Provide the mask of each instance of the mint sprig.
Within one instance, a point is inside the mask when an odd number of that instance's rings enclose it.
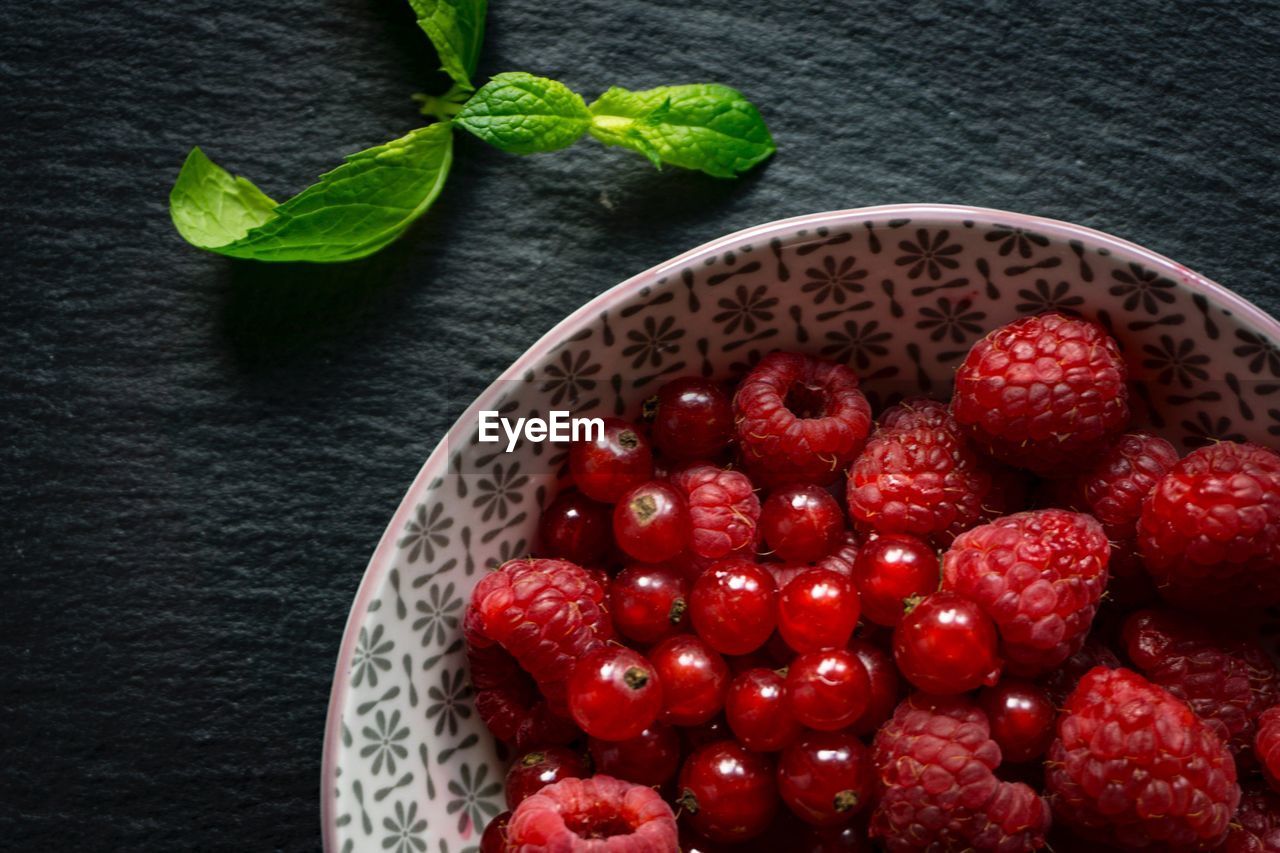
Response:
[[[484,32],[486,0],[409,0],[453,84],[444,94],[416,96],[423,114],[438,121],[400,138],[347,157],[344,163],[292,198],[278,205],[246,178],[234,176],[214,163],[197,147],[191,151],[170,194],[170,212],[177,231],[192,245],[228,256],[266,261],[339,262],[365,257],[395,240],[431,206],[445,184],[453,158],[453,127],[459,127],[501,150],[524,155],[566,148],[588,133],[604,144],[637,151],[659,168],[664,164],[702,171],[715,177],[732,178],[758,165],[776,150],[759,111],[737,90],[715,84],[678,85],[639,91],[611,88],[588,107],[582,96],[556,81],[522,72],[499,73],[476,91],[473,81]]]

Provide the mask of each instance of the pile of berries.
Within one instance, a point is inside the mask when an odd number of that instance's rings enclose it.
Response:
[[[950,402],[908,398],[873,416],[853,370],[795,352],[769,353],[732,390],[700,378],[680,378],[662,387],[639,423],[607,418],[603,434],[568,451],[571,481],[542,515],[538,557],[510,561],[480,580],[463,625],[479,715],[516,756],[505,783],[509,811],[486,827],[480,851],[851,851],[1214,850],[1279,851],[1280,671],[1261,647],[1252,614],[1280,602],[1280,454],[1262,447],[1222,441],[1180,457],[1165,439],[1131,430],[1126,367],[1116,342],[1093,322],[1048,313],[1018,320],[978,341],[958,369]]]

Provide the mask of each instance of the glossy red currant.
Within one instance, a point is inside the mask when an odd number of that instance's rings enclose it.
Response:
[[[1047,692],[1033,682],[1014,678],[1003,678],[995,686],[982,689],[977,696],[979,704],[988,716],[992,739],[1000,746],[1003,761],[1013,763],[1027,762],[1039,758],[1045,753],[1055,733],[1056,709]]]
[[[604,740],[621,741],[636,737],[656,720],[662,707],[663,691],[656,671],[648,660],[633,650],[614,645],[608,645],[587,654],[576,663],[568,683],[568,706],[573,719],[588,735]]]
[[[582,778],[591,774],[582,754],[563,747],[548,747],[525,754],[514,761],[508,771],[505,781],[505,794],[508,807],[513,810],[524,800],[546,786],[565,778]]]
[[[913,536],[897,534],[881,534],[862,545],[854,561],[854,579],[861,596],[863,615],[872,622],[892,627],[900,622],[908,602],[916,600],[938,589],[940,578],[940,564],[937,552],[924,541]]]
[[[590,498],[607,503],[615,503],[624,493],[653,477],[653,456],[649,441],[632,423],[616,418],[604,418],[602,433],[588,441],[579,441],[571,444],[569,450],[569,464],[572,477],[579,490]]]
[[[778,760],[778,788],[784,802],[797,817],[811,825],[830,828],[847,824],[870,804],[874,783],[874,767],[869,750],[858,738],[848,732],[811,732],[783,750]]]
[[[785,677],[777,671],[764,668],[749,669],[736,676],[730,684],[725,703],[725,717],[730,729],[739,742],[753,751],[769,752],[780,750],[798,737],[804,729],[792,714],[786,694]]]
[[[701,460],[715,460],[729,444],[734,428],[734,417],[729,397],[715,382],[695,377],[683,377],[665,384],[658,392],[652,426],[654,443],[662,454],[673,461],[682,462]]]
[[[590,737],[588,746],[596,772],[650,787],[660,786],[673,779],[678,771],[682,754],[682,746],[679,732],[672,726],[657,721],[635,737],[624,741],[605,741]]]
[[[733,736],[723,715],[718,716],[698,726],[678,727],[684,743],[686,754],[710,743],[731,739]]]
[[[843,647],[849,640],[857,624],[860,612],[858,593],[850,581],[831,570],[815,568],[803,572],[788,583],[778,595],[778,632],[790,647],[800,653]]]
[[[870,682],[866,670],[856,655],[845,649],[814,652],[798,656],[789,666],[786,678],[787,695],[792,714],[802,725],[822,731],[835,731],[853,724],[866,710],[870,701]]]
[[[561,492],[543,512],[539,525],[539,535],[542,555],[566,560],[581,565],[595,563],[605,556],[612,543],[612,513],[609,506],[593,500],[575,490]]]
[[[768,547],[781,559],[789,562],[806,563],[818,560],[832,552],[841,542],[845,528],[844,515],[836,501],[827,490],[814,485],[791,485],[776,489],[763,504],[760,520],[761,531]]]
[[[745,654],[762,646],[769,638],[776,624],[775,584],[772,575],[759,565],[740,559],[728,559],[715,564],[702,573],[694,584],[690,597],[690,615],[695,631],[714,649],[724,654]]]
[[[995,684],[999,677],[1002,664],[997,654],[997,634],[993,621],[973,602],[949,591],[940,591],[928,595],[906,614],[894,632],[894,657],[901,674],[916,687],[927,692],[944,695],[966,692],[982,686]]]
[[[508,850],[507,839],[507,826],[512,815],[512,811],[505,811],[491,819],[485,828],[480,841],[478,853],[504,853]]]
[[[763,754],[751,752],[733,741],[719,741],[700,748],[687,758],[679,776],[677,802],[692,829],[712,841],[731,843],[745,841],[760,835],[768,829],[776,813],[778,803],[774,766]]]
[[[624,636],[639,643],[652,643],[687,630],[689,584],[681,573],[665,565],[636,564],[627,567],[610,581],[608,588],[610,612],[616,629]]]
[[[662,720],[675,725],[692,726],[704,723],[716,716],[722,710],[729,679],[729,670],[722,657],[698,637],[690,634],[681,634],[662,641],[649,650],[648,657],[663,686]]]
[[[870,686],[870,697],[866,711],[849,727],[851,732],[860,736],[872,735],[891,717],[899,701],[901,693],[901,680],[891,655],[883,649],[864,639],[853,639],[847,649],[859,658],[868,675]]]
[[[666,482],[651,481],[639,485],[621,496],[613,510],[613,534],[618,545],[627,555],[642,562],[657,563],[677,556],[688,546],[690,526],[687,502],[679,490]]]

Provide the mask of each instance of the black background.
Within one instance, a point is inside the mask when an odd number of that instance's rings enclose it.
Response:
[[[191,145],[283,199],[350,152],[394,138],[417,124],[410,93],[444,88],[432,50],[401,0],[169,0],[158,2],[7,2],[0,13],[0,264],[0,495],[4,529],[0,629],[0,846],[22,849],[312,849],[318,846],[319,769],[325,709],[339,637],[365,562],[419,464],[470,399],[555,321],[606,287],[700,242],[764,221],[813,211],[903,201],[963,202],[1055,216],[1112,232],[1170,256],[1277,312],[1278,4],[1051,4],[782,3],[706,0],[494,3],[480,71],[525,70],[559,78],[591,98],[607,87],[718,80],[738,87],[762,107],[780,149],[769,166],[736,183],[652,168],[638,156],[586,142],[560,153],[518,159],[459,136],[454,171],[436,207],[399,243],[368,262],[325,268],[236,263],[186,247],[168,222],[167,191]]]

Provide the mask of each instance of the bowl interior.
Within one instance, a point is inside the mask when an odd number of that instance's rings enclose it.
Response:
[[[465,601],[482,572],[533,547],[538,515],[554,493],[565,459],[564,445],[522,442],[513,450],[476,440],[477,412],[492,408],[511,418],[556,410],[630,416],[666,380],[686,373],[734,379],[772,349],[797,349],[852,365],[876,410],[906,395],[948,396],[953,370],[975,339],[1018,316],[1049,310],[1083,314],[1106,325],[1122,345],[1133,379],[1136,422],[1165,435],[1184,451],[1218,438],[1276,443],[1280,426],[1280,325],[1189,270],[1123,241],[1049,220],[970,208],[904,206],[818,215],[749,230],[688,253],[591,301],[530,350],[466,413],[424,467],[396,513],[371,562],[349,620],[336,675],[324,756],[324,834],[328,850],[390,850],[396,853],[475,851],[483,823],[503,809],[501,755],[471,706],[460,626]]]

